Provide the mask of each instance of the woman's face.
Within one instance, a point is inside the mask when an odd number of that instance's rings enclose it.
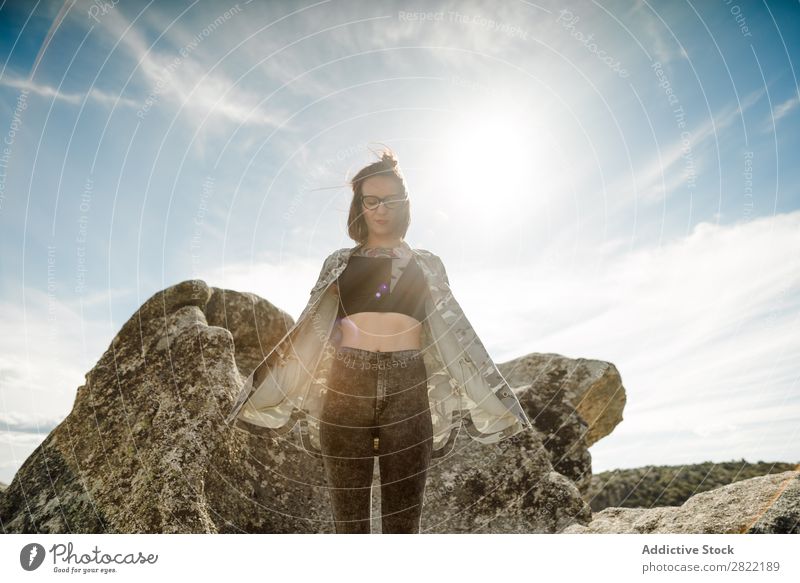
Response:
[[[398,228],[400,219],[403,215],[403,209],[402,205],[392,209],[383,204],[372,210],[368,209],[362,204],[362,212],[370,233],[374,235],[385,236],[391,236]],[[388,176],[376,175],[365,179],[362,185],[362,197],[372,196],[384,200],[404,197],[402,187],[396,179]]]

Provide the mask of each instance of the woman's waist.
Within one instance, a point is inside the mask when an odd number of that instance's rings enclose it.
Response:
[[[413,316],[406,313],[389,311],[363,311],[359,312],[339,314],[340,322],[343,328],[355,329],[364,334],[380,335],[391,334],[419,334],[422,324],[420,320]]]
[[[339,328],[342,336],[337,344],[341,346],[347,346],[367,351],[387,353],[421,348],[422,324],[410,317],[402,314],[390,313],[361,313],[339,321]]]

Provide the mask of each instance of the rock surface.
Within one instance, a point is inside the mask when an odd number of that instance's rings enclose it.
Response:
[[[289,315],[255,294],[221,289],[212,287],[209,302],[202,308],[208,325],[223,328],[231,333],[236,348],[235,359],[241,375],[246,378],[294,324],[294,320]]]
[[[544,445],[549,452],[554,469],[572,480],[578,487],[585,499],[589,499],[592,475],[591,456],[588,447],[611,432],[622,420],[622,414],[626,401],[626,395],[619,372],[613,364],[596,360],[572,359],[556,354],[529,354],[497,366],[511,386],[535,387],[535,390],[518,391],[521,403],[529,414],[534,425],[542,434]]]
[[[155,294],[126,322],[77,392],[73,409],[24,463],[0,500],[0,517],[5,532],[54,533],[333,532],[327,491],[320,461],[305,454],[295,432],[282,439],[266,439],[229,429],[222,423],[245,377],[293,323],[290,317],[257,296],[208,287],[204,282],[192,279]],[[488,447],[477,444],[461,433],[454,454],[430,467],[422,525],[423,532],[557,532],[576,522],[588,523],[592,514],[572,479],[554,470],[541,434],[531,432]],[[535,402],[531,389],[518,390],[521,402]]]
[[[555,353],[543,353],[526,355],[498,366],[507,380],[514,386],[529,384],[550,387],[558,391],[587,424],[586,444],[588,448],[604,436],[608,436],[623,419],[623,412],[626,402],[626,394],[619,371],[612,363],[582,358],[572,359]]]
[[[652,509],[611,507],[595,514],[588,525],[574,524],[561,531],[567,534],[596,533],[657,533],[736,534],[743,533],[800,534],[800,471],[787,471],[737,482],[694,495],[680,506],[657,507]]]

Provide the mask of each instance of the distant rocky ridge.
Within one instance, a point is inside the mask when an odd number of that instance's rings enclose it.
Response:
[[[266,533],[333,532],[328,495],[320,461],[304,453],[296,432],[282,439],[261,438],[227,428],[223,422],[245,378],[294,322],[288,315],[257,295],[209,287],[202,281],[191,279],[154,294],[123,326],[77,392],[72,410],[25,462],[0,498],[0,521],[5,532],[47,533],[132,532],[262,532]],[[499,365],[537,429],[491,446],[479,445],[461,433],[454,453],[430,468],[422,522],[422,532],[527,533],[559,533],[566,529],[595,526],[588,501],[593,497],[590,445],[610,433],[621,420],[626,397],[620,376],[613,364],[552,354],[533,354]],[[747,485],[749,495],[739,501],[748,504],[770,493],[775,502],[769,528],[791,528],[795,503],[793,487],[775,498],[779,482],[767,480]],[[629,528],[617,519],[614,526]]]
[[[679,506],[696,494],[719,488],[725,485],[757,477],[789,471],[800,470],[800,464],[776,462],[765,462],[749,463],[743,460],[716,463],[710,462],[672,466],[647,466],[630,469],[619,469],[600,473],[592,476],[590,489],[586,498],[595,513],[611,506],[633,508],[647,508],[659,506]]]

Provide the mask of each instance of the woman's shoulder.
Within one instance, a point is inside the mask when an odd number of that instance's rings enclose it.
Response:
[[[352,248],[346,247],[338,249],[337,249],[332,252],[327,256],[325,260],[328,261],[336,258],[352,250]]]
[[[441,277],[449,287],[449,278],[447,274],[447,271],[441,258],[436,254],[428,250],[416,248],[415,251],[418,257],[421,257],[434,271],[439,273]]]
[[[421,248],[414,248],[414,251],[419,255],[421,255],[426,258],[433,258],[437,259],[440,257],[434,253],[429,250]]]

